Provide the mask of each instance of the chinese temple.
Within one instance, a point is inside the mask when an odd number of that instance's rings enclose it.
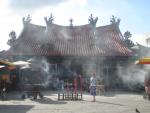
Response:
[[[74,26],[72,18],[70,21],[70,25],[66,26],[58,25],[53,23],[53,17],[52,15],[49,17],[45,17],[46,26],[36,25],[31,23],[31,18],[28,16],[27,18],[23,18],[23,27],[22,31],[16,40],[14,45],[8,50],[5,53],[6,56],[13,61],[22,60],[26,61],[30,59],[37,59],[37,62],[39,62],[43,59],[47,59],[46,60],[53,71],[50,71],[50,74],[57,76],[64,76],[62,77],[69,76],[70,72],[75,72],[84,76],[90,76],[92,72],[96,72],[97,74],[102,80],[105,85],[109,87],[117,86],[121,82],[119,78],[117,78],[117,65],[121,65],[124,66],[132,55],[132,51],[127,47],[125,45],[123,41],[124,40],[119,28],[120,19],[117,20],[113,17],[111,20],[109,25],[101,26],[96,27],[96,23],[98,20],[97,16],[95,19],[91,14],[88,20],[90,22],[86,25]]]

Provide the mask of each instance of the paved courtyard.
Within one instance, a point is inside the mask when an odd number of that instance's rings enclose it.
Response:
[[[21,94],[16,92],[15,92],[8,95],[8,100],[4,101],[1,101],[0,99],[0,113],[136,113],[135,111],[136,107],[141,113],[150,113],[150,101],[143,99],[142,94],[137,94],[122,92],[107,92],[105,96],[101,95],[96,97],[97,102],[91,102],[92,97],[88,94],[84,94],[83,97],[83,101],[58,101],[57,94],[58,93],[52,92],[43,92],[44,96],[45,95],[43,100],[39,99],[35,100],[30,99],[26,99],[24,100],[20,99]]]

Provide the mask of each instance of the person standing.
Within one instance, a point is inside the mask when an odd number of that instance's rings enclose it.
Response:
[[[96,94],[96,83],[97,85],[96,80],[96,75],[97,74],[93,73],[90,79],[90,93],[93,97],[92,103],[93,102],[97,101],[96,100],[95,98]]]

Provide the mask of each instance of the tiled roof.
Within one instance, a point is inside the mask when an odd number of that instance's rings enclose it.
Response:
[[[30,24],[26,25],[28,26],[25,26],[17,41],[16,45],[8,50],[7,53],[13,55],[39,55],[54,56],[58,55],[67,56],[93,56],[97,55],[102,56],[128,56],[131,54],[130,50],[126,47],[125,47],[123,43],[123,39],[118,27],[114,24],[105,26],[97,27],[95,27],[89,24],[80,26],[62,26],[54,24],[51,24],[51,25],[47,27]]]

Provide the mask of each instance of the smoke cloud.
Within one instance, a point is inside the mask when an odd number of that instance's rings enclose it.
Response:
[[[125,86],[126,87],[132,90],[138,90],[135,88],[141,88],[139,87],[144,86],[144,81],[145,77],[148,73],[149,72],[148,70],[149,66],[146,66],[142,68],[138,67],[140,66],[134,65],[129,65],[125,67],[118,66],[118,77],[122,79],[123,83]]]
[[[41,69],[43,70],[45,74],[43,76],[45,75],[45,79],[43,84],[46,88],[49,84],[49,80],[51,79],[52,75],[50,74],[50,70],[51,66],[50,65],[47,61],[47,60],[43,58],[40,63],[41,63]]]
[[[67,0],[10,0],[10,4],[9,4],[12,9],[16,10],[20,10],[33,9],[42,8],[40,7],[49,6],[56,5],[65,1]]]
[[[28,72],[25,73],[27,74],[31,77],[28,77],[28,81],[29,79],[34,85],[34,83],[38,83],[44,86],[45,87],[47,87],[49,84],[49,80],[50,80],[52,76],[50,71],[51,67],[47,60],[43,57],[43,58],[40,59],[36,58],[29,59],[29,60],[27,61],[31,63],[29,67],[25,67],[24,69],[28,69]]]

